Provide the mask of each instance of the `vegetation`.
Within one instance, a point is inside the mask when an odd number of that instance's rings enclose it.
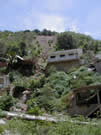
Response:
[[[95,53],[98,53],[96,52],[101,51],[101,41],[99,40],[95,40],[90,36],[85,35],[83,34],[71,32],[66,32],[58,34],[57,41],[57,50],[63,49],[65,50],[77,48],[82,48],[84,52],[87,52],[88,50],[92,51],[91,50]]]
[[[17,103],[21,103],[23,101],[21,99],[23,95],[27,97],[23,104],[27,105],[26,113],[33,115],[39,115],[48,113],[53,115],[54,114],[66,114],[67,116],[67,111],[69,102],[68,98],[69,94],[71,94],[73,89],[81,87],[86,85],[90,86],[91,85],[101,84],[101,74],[92,71],[88,71],[87,65],[91,60],[92,55],[97,53],[101,51],[101,41],[95,40],[91,37],[79,33],[69,32],[60,33],[52,32],[48,30],[44,29],[45,30],[41,31],[37,30],[29,31],[29,30],[17,32],[12,32],[8,31],[0,32],[0,61],[4,61],[8,62],[8,68],[0,68],[0,73],[9,75],[10,82],[13,87],[13,93],[11,97],[8,91],[4,92],[0,98],[0,109],[10,111],[12,106],[16,107]],[[3,133],[5,129],[9,131],[14,134],[16,132],[21,134],[28,135],[32,134],[39,135],[79,135],[101,135],[100,124],[97,126],[87,125],[81,125],[75,124],[68,122],[62,122],[56,123],[37,121],[32,122],[30,121],[26,121],[18,119],[12,119],[6,122],[8,123],[4,126],[0,126],[0,132]],[[83,57],[87,63],[85,65],[75,69],[72,69],[68,72],[58,71],[57,72],[55,68],[51,68],[46,71],[47,59],[47,52],[42,50],[44,49],[37,39],[37,37],[42,35],[47,36],[53,36],[57,37],[57,42],[56,44],[51,40],[48,41],[49,48],[53,46],[50,45],[52,44],[56,45],[52,47],[54,47],[55,51],[60,50],[64,50],[78,48],[82,48],[84,53]],[[27,60],[24,62],[28,64],[26,69],[21,59]],[[33,71],[29,75],[28,69]],[[23,93],[30,93],[28,96]],[[12,87],[9,88],[9,92]],[[33,66],[30,67],[31,63]]]
[[[16,101],[14,98],[5,94],[5,96],[4,94],[1,98],[0,96],[0,109],[3,110],[9,111],[11,107],[15,105]]]
[[[51,70],[51,73],[48,72],[48,76],[46,78],[45,74],[36,74],[32,77],[27,77],[20,75],[15,75],[15,77],[13,81],[13,84],[15,87],[14,95],[18,94],[20,91],[20,93],[27,89],[31,91],[31,96],[29,100],[27,101],[28,107],[28,113],[33,113],[33,114],[37,113],[39,114],[44,111],[49,113],[60,112],[65,113],[66,109],[67,109],[68,101],[66,100],[68,96],[69,93],[72,92],[73,89],[81,87],[86,85],[90,86],[91,85],[96,85],[101,83],[101,75],[98,73],[92,71],[88,71],[88,68],[83,66],[79,67],[81,68],[76,69],[72,69],[70,72],[66,73],[62,71],[61,72],[59,71]],[[15,97],[17,96],[13,96]],[[35,113],[34,111],[35,109]]]
[[[37,30],[29,31],[30,30],[15,32],[8,31],[0,32],[0,56],[6,56],[7,53],[13,51],[17,54],[21,56],[26,56],[30,55],[30,51],[35,47],[32,47],[36,44],[37,45],[39,41],[37,41],[37,36],[40,35],[51,36],[53,35],[57,37],[56,49],[58,50],[62,49],[66,50],[64,49],[82,48],[83,48],[84,52],[91,50],[95,52],[95,53],[101,50],[101,42],[100,40],[96,40],[89,36],[83,34],[71,32],[70,31],[68,32],[59,33],[53,32],[45,29],[42,31]],[[48,40],[49,45],[54,41]]]
[[[16,119],[9,120],[6,125],[1,125],[0,128],[0,132],[2,135],[6,128],[6,132],[7,131],[11,134],[15,134],[17,133],[21,135],[85,135],[83,134],[88,135],[99,135],[101,134],[101,130],[100,126],[101,126],[100,122],[98,126],[94,126],[90,124],[88,125],[83,125],[75,124],[68,122],[51,123],[51,122],[34,121],[33,122],[29,121],[22,120],[18,119],[14,118]]]

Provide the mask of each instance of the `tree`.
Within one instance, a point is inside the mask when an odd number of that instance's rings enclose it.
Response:
[[[26,44],[23,42],[21,42],[20,45],[20,50],[21,54],[20,54],[22,57],[26,55],[27,55],[26,48]]]
[[[64,49],[65,50],[72,49],[76,48],[76,41],[72,34],[67,32],[65,32],[60,34],[59,34],[57,38],[57,49]]]
[[[5,43],[0,41],[0,56],[2,56],[6,55],[7,47]]]
[[[48,34],[48,33],[47,29],[42,29],[44,30],[40,33],[43,35],[47,36]]]
[[[37,34],[40,34],[40,30],[36,29],[33,31]]]
[[[42,49],[39,43],[40,42],[36,42],[36,44],[32,45],[34,44],[30,45],[29,51],[28,49],[28,54],[31,58],[31,59],[34,64],[35,69],[38,69],[39,67],[38,63],[40,56],[40,55],[42,51]]]

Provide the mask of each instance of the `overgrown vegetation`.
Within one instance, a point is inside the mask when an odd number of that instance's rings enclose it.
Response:
[[[34,121],[33,122],[29,121],[22,120],[16,119],[11,119],[13,120],[9,120],[6,125],[2,126],[1,124],[0,128],[0,132],[2,135],[6,128],[6,133],[8,130],[8,133],[12,134],[29,135],[100,135],[101,133],[101,129],[100,126],[101,126],[100,122],[98,126],[94,126],[90,124],[88,125],[83,125],[75,124],[68,122],[51,123],[51,122]],[[91,122],[93,122],[92,120]]]
[[[59,34],[58,33],[57,42],[57,50],[63,49],[65,50],[77,48],[82,48],[84,52],[87,52],[89,50],[95,52],[93,53],[98,53],[96,52],[101,51],[101,41],[99,40],[95,40],[90,36],[85,35],[83,34],[71,32],[64,32]]]
[[[0,96],[0,109],[3,110],[9,111],[11,107],[15,105],[16,104],[16,100],[11,96],[9,96],[5,94],[5,96],[4,94],[1,98]]]
[[[36,113],[44,112],[52,113],[56,112],[60,112],[64,113],[69,102],[65,101],[70,91],[71,93],[73,89],[85,86],[96,85],[101,83],[101,75],[98,73],[91,71],[89,71],[87,67],[81,66],[80,68],[76,69],[72,69],[70,72],[66,73],[62,71],[57,71],[51,70],[51,74],[50,72],[46,78],[45,75],[46,74],[39,74],[39,73],[31,77],[24,77],[21,75],[15,75],[15,77],[13,83],[13,84],[15,87],[14,95],[15,95],[24,91],[25,90],[30,90],[31,92],[31,96],[29,100],[27,101],[28,105],[28,113],[32,113],[32,111],[34,115],[34,108],[36,111]]]
[[[67,115],[68,103],[69,105],[68,97],[71,92],[72,94],[73,89],[81,87],[87,85],[87,86],[101,84],[101,74],[91,71],[89,71],[87,65],[91,60],[93,54],[97,54],[101,49],[101,41],[95,40],[91,37],[79,33],[69,32],[59,33],[53,32],[46,30],[41,31],[37,30],[31,31],[27,30],[13,33],[15,32],[5,31],[0,33],[0,61],[6,61],[9,67],[0,69],[0,73],[9,75],[9,78],[14,91],[11,97],[10,92],[6,91],[0,98],[0,109],[10,111],[12,106],[16,107],[16,104],[21,102],[21,97],[22,95],[26,96],[26,100],[24,102],[27,106],[27,110],[24,112],[33,115],[40,115],[45,113],[54,114],[54,113],[59,114],[59,113]],[[0,128],[0,132],[3,132],[5,129],[13,133],[17,132],[21,134],[28,135],[32,134],[39,135],[46,135],[44,134],[51,135],[85,135],[83,134],[90,135],[100,135],[101,133],[100,126],[95,127],[90,125],[86,126],[69,123],[65,122],[61,122],[56,124],[48,122],[37,121],[33,122],[26,121],[15,119],[11,119],[13,120],[8,121],[4,128],[2,125]],[[67,73],[63,71],[58,71],[54,68],[46,70],[47,60],[47,51],[43,52],[43,48],[37,39],[39,35],[49,36],[53,36],[57,37],[57,44],[53,43],[50,39],[48,42],[50,49],[52,43],[56,45],[54,47],[55,51],[60,50],[64,50],[78,48],[82,48],[83,50],[85,62],[86,64],[76,69],[72,69]],[[30,64],[25,66],[22,59],[26,60],[25,63]],[[27,93],[29,92],[28,99],[24,92]],[[10,86],[9,91],[12,90]],[[33,66],[30,67],[31,63]]]

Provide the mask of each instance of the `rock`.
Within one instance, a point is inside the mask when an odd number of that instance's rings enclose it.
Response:
[[[26,103],[27,100],[31,92],[27,90],[22,93],[23,94],[20,99],[22,103]]]
[[[6,124],[6,122],[2,119],[0,119],[0,124]]]
[[[23,112],[27,111],[27,105],[22,103],[18,103],[16,106],[17,108],[21,110],[21,112]]]
[[[10,110],[10,111],[17,112],[26,112],[27,110],[27,105],[22,103],[17,103],[16,106],[11,107]]]

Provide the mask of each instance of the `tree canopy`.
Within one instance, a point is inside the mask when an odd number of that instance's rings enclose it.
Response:
[[[57,50],[65,49],[63,50],[65,50],[77,48],[82,48],[84,51],[85,52],[89,50],[91,50],[95,52],[96,54],[96,52],[101,50],[101,41],[99,40],[95,40],[90,36],[79,33],[69,32],[64,32],[59,34],[58,34],[57,38],[57,42],[56,46]]]

